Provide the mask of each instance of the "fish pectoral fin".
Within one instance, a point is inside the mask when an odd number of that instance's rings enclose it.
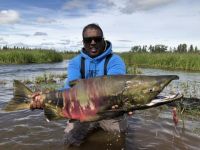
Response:
[[[58,107],[50,105],[51,104],[46,103],[44,109],[44,113],[46,117],[49,121],[53,120],[64,119],[64,116],[62,114],[62,109]]]

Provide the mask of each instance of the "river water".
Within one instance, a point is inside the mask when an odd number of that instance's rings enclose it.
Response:
[[[33,79],[37,76],[47,73],[60,74],[66,72],[68,61],[64,61],[60,63],[44,64],[18,65],[0,65],[0,150],[16,150],[14,149],[23,150],[44,150],[42,149],[51,150],[57,149],[66,150],[87,150],[103,150],[101,149],[110,150],[112,149],[117,150],[127,149],[128,150],[146,149],[181,150],[198,150],[200,146],[200,121],[199,117],[186,117],[182,120],[179,116],[179,122],[176,127],[172,119],[172,110],[171,108],[163,110],[153,108],[145,111],[135,111],[133,116],[128,117],[127,131],[124,135],[117,133],[110,133],[100,130],[90,135],[84,144],[79,147],[66,147],[63,143],[63,137],[66,124],[66,120],[63,120],[47,122],[42,111],[38,110],[32,111],[26,110],[8,113],[1,110],[13,96],[13,89],[12,84],[14,79],[21,80]],[[180,77],[180,81],[172,81],[175,83],[172,86],[176,92],[179,91],[183,93],[188,97],[195,97],[199,98],[199,89],[200,73],[178,72],[155,69],[142,69],[143,74],[152,75],[171,74],[175,74]],[[185,88],[190,90],[186,93]]]

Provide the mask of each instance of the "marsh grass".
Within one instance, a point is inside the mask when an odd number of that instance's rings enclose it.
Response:
[[[28,79],[22,80],[21,82],[32,87],[31,89],[34,91],[44,91],[55,90],[62,89],[64,85],[64,82],[67,76],[67,74],[65,73],[56,74],[48,73],[44,73],[44,74],[37,76],[33,79],[32,80]]]
[[[62,56],[64,60],[68,60],[74,57],[80,53],[81,52],[73,52],[69,51],[65,51],[60,53]]]
[[[126,68],[127,74],[131,74],[136,75],[137,74],[141,74],[143,72],[136,66],[127,66]]]
[[[17,49],[19,50],[11,49],[7,49],[5,50],[0,50],[0,64],[20,64],[37,63],[44,63],[59,62],[63,60],[62,55],[59,53],[53,50],[31,50]]]
[[[32,83],[39,84],[44,84],[42,83],[46,84],[53,83],[58,83],[56,82],[60,81],[58,82],[63,81],[66,79],[67,75],[66,73],[60,74],[45,73],[39,76],[36,76],[34,82]],[[28,81],[31,82],[33,81]]]
[[[127,66],[130,66],[135,65],[139,67],[159,68],[162,69],[179,70],[196,71],[200,71],[200,54],[196,53],[136,53],[128,52],[126,53],[122,53],[120,54],[121,56],[124,60]]]

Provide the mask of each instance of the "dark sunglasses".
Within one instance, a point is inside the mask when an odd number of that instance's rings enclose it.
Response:
[[[99,36],[95,37],[85,37],[83,38],[83,42],[86,43],[90,44],[92,41],[93,40],[97,43],[102,41],[103,39],[103,37]]]

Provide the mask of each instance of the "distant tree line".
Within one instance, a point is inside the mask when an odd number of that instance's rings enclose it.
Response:
[[[188,46],[187,44],[180,44],[176,47],[169,47],[165,45],[159,44],[160,45],[151,46],[153,45],[147,46],[148,45],[139,46],[141,45],[133,46],[130,51],[131,52],[135,52],[144,53],[148,52],[153,53],[162,53],[166,52],[183,53],[200,53],[200,51],[196,45],[195,47],[192,45]]]
[[[13,46],[15,47],[10,47],[6,45],[1,47],[0,46],[0,50],[46,50],[42,48],[33,48],[23,47]],[[53,49],[47,49],[50,50],[55,50]]]
[[[0,47],[0,50],[51,50],[56,51],[53,49],[49,49],[35,48],[21,47],[13,46],[15,47],[9,47],[6,45],[2,47]],[[64,55],[67,54],[65,55],[70,54],[76,54],[80,53],[80,50],[78,51],[65,50],[63,51],[58,52]]]

